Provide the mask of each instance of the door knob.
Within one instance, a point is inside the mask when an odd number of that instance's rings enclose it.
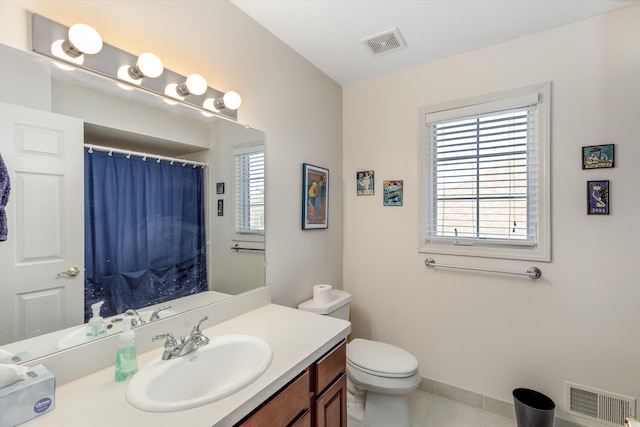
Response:
[[[65,272],[58,273],[58,276],[64,275],[68,275],[70,277],[75,277],[79,275],[80,273],[80,269],[77,267],[71,267]]]

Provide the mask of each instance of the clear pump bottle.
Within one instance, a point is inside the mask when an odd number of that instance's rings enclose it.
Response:
[[[135,332],[131,330],[131,316],[124,316],[123,321],[124,330],[119,337],[118,348],[116,356],[115,379],[117,381],[124,381],[130,378],[138,371],[137,348],[134,342],[135,338]]]
[[[92,316],[88,323],[86,330],[86,336],[88,340],[94,339],[105,336],[107,331],[106,326],[104,320],[100,315],[100,310],[105,301],[100,301],[91,305],[92,311]]]

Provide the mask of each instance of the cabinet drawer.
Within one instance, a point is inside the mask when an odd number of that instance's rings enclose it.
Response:
[[[300,418],[291,425],[291,427],[310,427],[312,426],[311,421],[311,413],[308,409]]]
[[[323,390],[333,382],[335,378],[336,378],[345,371],[346,363],[346,343],[344,340],[343,342],[327,353],[327,354],[317,361],[316,368],[315,393],[319,395]]]
[[[243,427],[284,427],[290,424],[300,413],[309,408],[310,402],[309,396],[310,376],[308,370],[300,376],[282,390],[247,419],[239,425]]]

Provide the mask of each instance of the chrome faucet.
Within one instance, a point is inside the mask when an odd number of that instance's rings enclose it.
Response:
[[[200,321],[196,322],[189,336],[185,338],[184,336],[180,338],[180,342],[177,342],[174,336],[170,333],[153,336],[152,341],[157,341],[162,339],[166,340],[164,344],[164,352],[162,356],[162,360],[167,360],[188,354],[209,343],[209,339],[203,335],[200,329],[201,324],[209,318],[205,315]]]
[[[171,305],[166,305],[153,311],[151,316],[149,320],[151,322],[156,321],[161,319],[158,312],[171,308]]]
[[[138,313],[135,309],[129,309],[125,311],[124,316],[130,316],[131,318],[131,325],[132,327],[136,327],[141,325],[145,323],[145,322]]]
[[[123,317],[119,317],[111,319],[111,323],[114,323],[119,322],[124,320],[124,317],[128,316],[130,317],[131,325],[132,327],[136,327],[141,325],[145,323],[145,322],[135,309],[129,309],[127,310],[126,310]]]

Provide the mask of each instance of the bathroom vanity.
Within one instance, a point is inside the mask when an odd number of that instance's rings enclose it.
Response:
[[[267,402],[250,415],[237,426],[241,427],[276,426],[311,427],[347,427],[346,398],[346,340],[344,340],[306,369],[286,386],[277,393]]]
[[[225,398],[206,405],[183,411],[159,413],[141,411],[130,405],[125,396],[128,382],[114,382],[114,365],[58,386],[55,397],[55,410],[23,425],[30,427],[74,425],[111,426],[118,425],[151,426],[156,427],[186,425],[193,427],[201,427],[308,426],[346,427],[346,376],[345,372],[346,350],[345,340],[350,330],[349,322],[268,303],[209,327],[203,324],[202,332],[209,337],[229,335],[248,335],[257,337],[268,343],[274,353],[271,364],[259,378],[241,390]],[[163,349],[161,343],[155,343],[155,348],[139,355],[140,368],[162,355]],[[176,329],[164,331],[180,334],[187,321],[179,318],[171,322],[167,319],[161,327]],[[138,336],[136,342],[146,338]],[[112,353],[115,361],[115,345]],[[67,361],[73,365],[73,357]],[[192,313],[196,317],[202,313]]]

